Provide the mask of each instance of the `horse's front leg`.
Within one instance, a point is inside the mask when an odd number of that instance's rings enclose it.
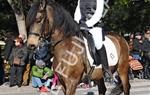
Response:
[[[65,95],[75,95],[75,92],[77,87],[77,83],[74,81],[75,82],[67,83],[66,88],[66,90],[65,93],[66,91]]]
[[[72,87],[74,86],[70,87],[67,87],[66,90],[66,94],[64,95],[75,95],[76,87]]]
[[[104,81],[104,79],[102,78],[96,81],[97,86],[98,84],[98,89],[99,95],[105,95],[106,91],[106,87]]]

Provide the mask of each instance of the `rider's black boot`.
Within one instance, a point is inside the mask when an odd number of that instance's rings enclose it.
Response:
[[[104,44],[100,50],[98,50],[98,55],[99,55],[102,66],[102,67],[106,73],[108,73],[109,76],[112,77],[112,74],[110,70],[109,69],[108,61],[105,47],[104,48]]]

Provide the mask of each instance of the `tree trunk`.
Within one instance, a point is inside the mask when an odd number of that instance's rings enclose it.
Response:
[[[25,35],[25,41],[27,38],[27,32],[25,22],[25,17],[23,13],[18,15],[18,14],[15,13],[15,15],[17,23],[19,34],[24,35]]]
[[[13,5],[12,1],[13,2],[12,0],[7,0],[10,5],[12,8],[14,12],[16,18],[18,29],[19,34],[26,36],[25,37],[25,42],[27,39],[27,32],[25,22],[25,16],[23,12],[23,10],[19,10],[19,13],[16,12],[17,8],[16,10],[14,6],[16,5]],[[21,6],[23,6],[22,4]]]

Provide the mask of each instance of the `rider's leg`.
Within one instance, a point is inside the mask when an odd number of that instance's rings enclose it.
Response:
[[[111,74],[109,70],[108,62],[105,48],[103,44],[102,44],[105,39],[105,33],[103,32],[101,27],[94,27],[96,28],[92,28],[89,32],[92,34],[96,49],[99,51],[97,51],[97,55],[98,57],[96,61],[95,59],[97,58],[94,58],[96,66],[97,65],[99,65],[98,61],[100,61],[100,63],[101,63],[104,70],[105,71],[108,73],[109,73],[109,76]]]
[[[108,63],[106,52],[106,50],[104,46],[104,44],[100,50],[98,50],[98,53],[100,57],[102,66],[104,69],[104,70],[108,71],[109,68]]]
[[[99,55],[102,66],[102,67],[106,73],[107,72],[111,77],[112,75],[109,69],[108,61],[105,47],[104,46],[103,44],[102,47],[99,51],[98,49],[98,55]]]

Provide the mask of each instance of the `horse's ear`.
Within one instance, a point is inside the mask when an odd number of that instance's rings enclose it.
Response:
[[[40,7],[42,11],[46,6],[46,0],[41,0],[40,3]]]

